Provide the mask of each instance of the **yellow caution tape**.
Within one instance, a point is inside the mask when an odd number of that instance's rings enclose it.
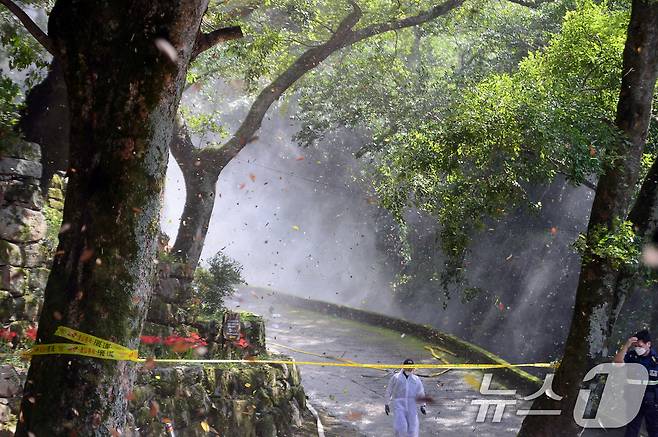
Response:
[[[326,367],[344,367],[382,369],[398,369],[403,368],[412,369],[466,369],[475,370],[520,367],[532,367],[549,368],[556,367],[556,363],[490,364],[415,364],[411,365],[391,364],[369,364],[353,362],[348,360],[341,362],[325,362],[282,360],[208,359],[147,359],[139,358],[137,350],[133,350],[118,344],[66,327],[59,327],[55,334],[80,344],[59,343],[36,345],[22,355],[27,356],[62,354],[86,356],[103,359],[124,360],[138,362],[205,364],[267,364],[290,365],[310,365]]]
[[[80,344],[60,343],[36,345],[21,355],[26,356],[61,354],[72,355],[78,355],[96,358],[118,360],[139,361],[137,350],[133,350],[123,346],[64,326],[59,326],[54,334]]]
[[[61,326],[56,329],[55,335],[71,340],[84,345],[93,346],[103,349],[109,349],[119,351],[132,352],[136,353],[137,351],[109,341],[66,327]]]
[[[36,345],[28,351],[23,354],[25,356],[63,354],[68,355],[78,355],[105,359],[120,360],[139,361],[137,351],[124,351],[112,349],[105,349],[95,346],[80,344],[57,343],[55,344],[50,344]]]
[[[287,349],[296,352],[309,355],[316,356],[323,358],[330,359],[337,361],[351,363],[355,363],[354,361],[346,359],[325,354],[320,354],[307,351],[280,344],[273,342],[269,342],[270,345]],[[442,375],[453,369],[446,369],[439,372],[428,374],[430,375],[417,374],[417,376],[422,377],[437,377]],[[443,363],[448,364],[448,361],[438,356],[434,355],[434,357]],[[374,369],[388,374],[387,369],[376,368]],[[432,350],[432,354],[435,353],[430,346],[425,346],[426,349]],[[453,355],[456,355],[446,350],[441,349]]]
[[[429,351],[431,351],[430,352],[434,358],[443,363],[447,364],[449,362],[439,355],[437,353],[432,346],[425,346],[425,349]]]
[[[326,367],[351,367],[381,369],[398,369],[402,368],[415,369],[469,369],[473,370],[482,369],[490,369],[520,367],[530,367],[551,368],[556,366],[552,363],[534,363],[512,364],[416,364],[412,365],[392,364],[377,364],[355,363],[333,362],[298,361],[290,360],[250,360],[198,359],[157,359],[151,360],[139,359],[140,362],[148,361],[168,363],[182,363],[215,364],[235,363],[246,364],[277,364],[300,365],[312,365]]]

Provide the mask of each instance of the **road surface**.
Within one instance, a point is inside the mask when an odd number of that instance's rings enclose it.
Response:
[[[421,340],[402,333],[295,308],[278,303],[274,292],[258,289],[245,288],[227,302],[229,308],[257,313],[265,317],[268,349],[294,357],[298,361],[323,361],[323,359],[299,351],[328,355],[365,363],[400,363],[406,358],[412,358],[417,363],[436,363]],[[515,396],[483,396],[479,392],[482,373],[477,371],[451,370],[441,376],[422,378],[427,395],[436,401],[429,406],[427,416],[421,416],[420,436],[462,437],[466,435],[479,436],[515,436],[523,418],[516,414],[517,409],[529,408],[529,403],[520,399],[530,393],[520,393]],[[359,431],[353,435],[379,437],[392,436],[392,417],[384,414],[384,392],[391,373],[372,369],[310,366],[300,366],[304,388],[313,405],[333,414],[338,421],[350,424]],[[476,423],[479,407],[471,401],[501,399],[518,402],[506,408],[499,423],[492,423],[494,406],[490,407],[484,423]],[[431,370],[419,370],[418,374],[429,374]]]

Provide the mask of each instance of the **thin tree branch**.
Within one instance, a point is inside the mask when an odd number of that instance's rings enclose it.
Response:
[[[306,73],[314,68],[333,53],[343,48],[369,37],[390,31],[418,25],[432,20],[447,13],[463,4],[465,0],[449,0],[417,15],[390,22],[372,25],[356,31],[352,30],[362,17],[362,11],[356,2],[350,1],[353,11],[343,19],[330,39],[323,43],[306,51],[257,96],[244,120],[233,136],[220,148],[207,148],[200,151],[204,158],[214,161],[217,176],[226,164],[249,142],[259,128],[268,109],[284,92]]]
[[[52,55],[55,56],[55,52],[53,47],[52,42],[46,33],[15,3],[10,0],[0,0],[0,3],[4,5],[23,25],[28,32]]]
[[[312,20],[328,31],[330,34],[334,34],[336,32],[332,28],[320,20],[316,18],[312,18]]]
[[[375,24],[353,32],[351,36],[346,42],[345,46],[350,45],[367,38],[376,35],[390,31],[416,26],[433,20],[438,17],[444,15],[463,4],[465,0],[449,0],[441,4],[433,7],[428,10],[412,16],[398,20],[382,23]]]
[[[213,161],[218,175],[226,164],[252,139],[259,128],[267,111],[276,100],[293,84],[301,77],[316,66],[330,55],[344,46],[344,42],[352,32],[351,30],[362,17],[362,11],[356,3],[352,2],[353,11],[342,20],[332,37],[324,43],[307,50],[257,96],[244,120],[233,136],[220,148],[207,148],[200,151],[204,158]]]
[[[559,174],[563,175],[568,179],[570,178],[570,174],[567,168],[567,165],[560,161],[554,158],[548,157],[547,159],[549,163],[553,165],[554,170]],[[587,179],[583,179],[579,184],[588,188],[596,192],[597,183],[593,182]],[[535,158],[538,158],[539,155],[533,150],[523,147],[522,150],[526,154]]]
[[[199,54],[220,43],[226,41],[242,38],[243,34],[240,26],[233,26],[231,27],[223,28],[207,33],[199,33],[197,37],[192,55],[192,60],[194,60]],[[6,0],[0,0],[1,2]]]
[[[535,8],[539,7],[542,3],[547,3],[554,0],[533,0],[529,1],[525,0],[507,0],[513,3],[518,4],[525,7],[531,8]]]

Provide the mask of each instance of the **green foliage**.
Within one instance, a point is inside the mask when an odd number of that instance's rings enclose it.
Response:
[[[580,234],[574,245],[575,249],[580,253],[585,262],[591,261],[593,257],[595,257],[606,260],[613,268],[618,269],[622,267],[638,267],[641,251],[641,239],[635,234],[632,222],[623,220],[616,218],[613,222],[611,229],[602,225],[598,225],[591,230],[588,235]]]
[[[553,178],[558,171],[566,173],[576,183],[598,169],[602,155],[591,156],[589,142],[573,139],[582,127],[574,124],[570,136],[554,133],[574,121],[583,122],[579,117],[563,118],[551,114],[553,103],[541,86],[551,89],[545,72],[529,61],[527,69],[535,68],[532,78],[525,78],[518,65],[530,52],[557,40],[552,35],[560,29],[565,12],[574,6],[572,1],[549,2],[536,9],[529,9],[507,2],[469,2],[446,17],[421,26],[367,40],[307,75],[302,88],[297,117],[303,125],[295,138],[305,145],[331,141],[332,135],[346,127],[365,133],[372,139],[358,154],[366,156],[378,170],[376,175],[363,174],[364,181],[375,179],[377,195],[396,220],[399,243],[388,246],[402,266],[398,279],[393,285],[395,293],[403,294],[428,285],[441,284],[446,295],[449,283],[459,283],[466,299],[475,294],[465,281],[463,264],[467,248],[476,231],[489,219],[499,217],[523,202],[535,209],[542,207],[528,200],[525,189],[529,184]],[[439,218],[440,228],[438,237],[411,241],[405,217],[411,208]],[[538,50],[543,60],[555,61],[561,54],[545,55]],[[441,243],[445,257],[430,248]],[[566,143],[573,153],[564,153]]]
[[[25,82],[27,87],[31,87],[41,79],[45,68],[48,64],[49,56],[46,51],[28,32],[19,21],[7,9],[3,8],[0,12],[0,49],[5,56],[10,70],[25,72]],[[40,0],[34,1],[22,1],[17,4],[25,10],[33,9],[37,14],[49,11],[52,7],[52,2]],[[40,23],[43,27],[46,23]]]
[[[268,81],[282,72],[286,68],[304,51],[320,42],[326,41],[330,35],[330,30],[337,27],[338,22],[352,10],[347,2],[326,2],[309,0],[269,0],[246,8],[237,7],[233,9],[221,4],[214,4],[206,15],[204,30],[209,30],[230,25],[240,25],[245,36],[241,39],[230,41],[216,46],[199,56],[192,65],[188,74],[188,82],[203,86],[218,76],[225,80],[239,79],[242,83],[244,90],[252,93],[258,91],[263,80]],[[370,0],[374,3],[386,3],[385,1]],[[249,13],[243,13],[239,10],[249,9]]]
[[[10,135],[13,131],[19,119],[20,102],[22,95],[20,88],[14,81],[0,73],[0,138],[4,138]]]
[[[199,139],[199,145],[202,147],[208,146],[215,147],[221,144],[216,140],[228,137],[228,132],[220,120],[222,113],[219,111],[200,111],[195,108],[191,108],[181,105],[179,112],[184,121],[190,133]]]
[[[367,131],[373,138],[367,150],[382,150],[387,148],[386,140],[400,131],[405,131],[422,121],[433,120],[438,122],[444,118],[446,110],[461,97],[462,88],[494,72],[512,71],[528,51],[544,45],[551,31],[557,30],[568,1],[549,2],[536,9],[524,8],[509,2],[486,1],[482,2],[468,2],[449,15],[417,27],[405,29],[366,40],[326,62],[326,68],[320,68],[308,75],[301,90],[299,118],[303,125],[296,139],[307,145],[315,143],[338,128],[345,126]]]
[[[231,296],[234,292],[234,286],[244,282],[241,274],[242,270],[242,266],[236,261],[228,257],[220,251],[208,260],[208,267],[204,268],[200,266],[195,270],[193,283],[194,295],[198,299],[200,307],[200,314],[211,317],[216,316],[224,310],[224,302],[225,298]]]
[[[546,2],[535,8],[528,8],[506,2],[477,2],[468,3],[458,10],[453,19],[448,22],[444,32],[449,32],[460,40],[458,61],[455,67],[454,79],[461,84],[475,83],[494,73],[500,73],[514,71],[520,61],[531,51],[537,50],[546,45],[551,36],[559,31],[562,19],[567,11],[575,9],[575,2],[571,0]]]
[[[0,10],[0,59],[6,60],[9,71],[4,70],[4,62],[0,63],[0,137],[8,136],[14,129],[17,123],[25,91],[40,81],[45,76],[45,69],[48,64],[49,56],[45,49],[31,36],[19,21],[3,6]],[[29,1],[18,1],[18,5],[24,9],[32,9],[38,12],[50,11],[53,2],[41,0]]]
[[[45,251],[49,256],[53,255],[59,243],[59,232],[62,224],[63,212],[46,204],[42,209],[47,225],[47,230],[45,238],[43,241]]]
[[[527,197],[526,188],[533,184],[548,183],[560,172],[576,185],[592,174],[599,172],[610,157],[608,151],[618,138],[613,123],[621,75],[621,60],[628,17],[626,11],[612,11],[605,5],[587,1],[577,10],[566,14],[561,32],[553,37],[545,49],[530,53],[520,64],[517,72],[510,74],[494,74],[464,91],[462,98],[454,103],[439,120],[424,120],[390,138],[381,159],[378,192],[384,206],[392,211],[397,220],[403,220],[406,208],[413,207],[437,217],[441,226],[440,239],[446,260],[441,275],[444,290],[450,282],[463,283],[463,263],[471,238],[484,227],[487,220],[499,218],[517,206],[538,207]]]

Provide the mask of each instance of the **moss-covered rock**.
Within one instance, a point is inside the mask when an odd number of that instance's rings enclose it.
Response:
[[[41,176],[42,172],[42,166],[40,162],[16,158],[0,158],[0,175],[18,176],[24,178],[30,178],[37,181]]]
[[[23,259],[21,253],[21,247],[18,245],[4,240],[0,240],[0,265],[11,265],[18,266],[22,265]]]
[[[48,206],[53,209],[60,211],[63,211],[64,205],[65,204],[61,201],[52,199],[49,199],[48,202]]]
[[[14,302],[13,298],[10,293],[6,290],[0,290],[0,323],[4,324],[8,322],[13,318],[14,314]]]
[[[28,279],[30,274],[29,270],[21,267],[9,266],[0,266],[0,288],[9,291],[13,297],[18,297],[22,296],[28,292]]]
[[[52,178],[50,182],[50,188],[56,189],[62,191],[60,192],[65,192],[66,186],[66,179],[63,175],[63,173],[55,173]]]
[[[17,137],[9,138],[4,137],[0,144],[0,157],[7,158],[16,158],[34,161],[40,161],[41,157],[41,153],[40,146],[35,143],[28,142]]]
[[[57,200],[63,202],[64,200],[64,195],[62,189],[53,187],[51,186],[48,190],[48,198],[53,200]]]
[[[39,186],[35,183],[25,183],[25,181],[13,179],[13,180],[0,181],[0,191],[2,202],[6,204],[15,204],[26,207],[30,209],[38,210],[43,207],[43,197],[41,194]]]
[[[28,287],[31,293],[35,293],[41,295],[45,289],[50,271],[49,269],[41,267],[42,268],[38,268],[30,269],[30,273],[28,279]]]
[[[14,320],[34,322],[38,321],[38,316],[42,302],[42,300],[39,296],[32,294],[28,294],[17,298],[13,298],[12,309],[12,317]]]
[[[290,434],[293,427],[301,425],[302,412],[305,408],[305,399],[302,386],[293,385],[297,371],[292,366],[252,365],[224,365],[215,367],[189,366],[159,367],[139,374],[129,405],[136,426],[146,430],[164,432],[164,419],[169,420],[177,435],[194,436],[206,435],[203,427],[210,426],[222,435],[265,437],[285,436]],[[302,393],[302,404],[297,400]],[[155,401],[157,408],[153,407]]]
[[[43,239],[46,235],[47,226],[44,216],[40,211],[36,211],[20,206],[11,205],[0,209],[0,238],[15,243],[23,243],[35,242]]]

